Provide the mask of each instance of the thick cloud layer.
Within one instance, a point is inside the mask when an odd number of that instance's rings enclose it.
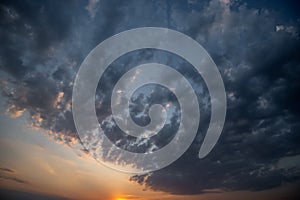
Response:
[[[199,160],[197,155],[209,121],[210,100],[205,86],[201,78],[196,75],[187,63],[163,52],[142,51],[129,53],[127,58],[122,58],[114,63],[103,78],[96,95],[96,105],[99,122],[106,122],[110,117],[109,95],[114,84],[125,71],[138,64],[154,61],[170,65],[186,76],[195,90],[200,100],[201,120],[197,138],[187,152],[178,160],[166,168],[143,176],[135,176],[131,179],[151,189],[180,194],[192,194],[208,192],[212,189],[231,190],[262,190],[279,186],[285,183],[297,181],[300,175],[299,166],[293,164],[300,154],[299,141],[300,122],[299,117],[300,65],[299,16],[284,14],[266,5],[246,4],[242,1],[210,1],[113,1],[87,2],[75,1],[71,4],[64,1],[28,1],[3,2],[1,6],[0,26],[1,48],[0,47],[1,87],[7,100],[8,110],[12,116],[20,116],[25,110],[30,116],[30,122],[34,127],[43,128],[58,141],[63,142],[71,146],[79,142],[72,116],[71,107],[72,87],[77,70],[84,58],[92,48],[109,36],[127,29],[145,26],[155,26],[171,28],[187,34],[202,44],[215,61],[222,75],[226,89],[228,104],[226,123],[220,139],[213,151],[206,158]],[[131,114],[139,124],[147,123],[148,118],[141,106],[158,100],[165,101],[161,96],[168,92],[157,89],[157,95],[149,95],[157,99],[136,96]],[[170,129],[167,139],[173,136],[175,130]],[[289,160],[291,165],[282,165],[282,160]]]

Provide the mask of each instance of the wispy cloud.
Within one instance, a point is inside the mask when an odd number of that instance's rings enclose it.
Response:
[[[15,173],[15,170],[11,169],[12,168],[0,167],[0,171],[8,173]]]

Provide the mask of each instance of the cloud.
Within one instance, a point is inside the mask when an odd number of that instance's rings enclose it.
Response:
[[[97,6],[98,6],[100,0],[89,0],[89,3],[86,8],[89,12],[90,16],[90,17],[94,18],[96,14],[97,10]]]
[[[29,184],[31,183],[27,181],[19,178],[9,176],[1,174],[0,173],[0,178],[3,179],[12,181],[22,184]]]
[[[110,106],[110,94],[115,83],[123,74],[134,66],[148,62],[157,62],[171,66],[188,78],[200,101],[201,119],[197,137],[187,152],[178,160],[166,168],[143,176],[135,176],[131,179],[151,189],[177,194],[197,194],[222,190],[262,190],[279,186],[287,182],[293,182],[299,179],[299,171],[293,167],[283,167],[282,163],[287,156],[297,160],[299,153],[300,110],[298,106],[300,85],[299,81],[300,65],[298,53],[300,48],[299,35],[299,20],[293,16],[282,19],[279,14],[271,9],[260,9],[254,8],[240,1],[126,1],[101,1],[101,5],[96,6],[96,1],[77,1],[72,6],[63,1],[47,2],[31,1],[5,2],[1,4],[0,35],[3,40],[0,50],[1,88],[6,101],[8,112],[15,117],[28,112],[30,124],[34,127],[44,129],[55,140],[77,148],[79,141],[74,124],[71,109],[72,88],[76,73],[84,58],[92,48],[111,35],[131,28],[149,26],[167,27],[185,33],[203,45],[216,63],[222,75],[227,93],[228,106],[226,123],[219,142],[209,156],[199,161],[197,155],[210,119],[210,98],[206,87],[201,77],[197,76],[194,69],[184,60],[166,52],[150,50],[142,50],[125,55],[114,62],[101,79],[97,89],[95,104],[99,121],[111,134],[111,139],[119,142],[120,146],[132,151],[144,151],[155,144],[158,148],[164,145],[175,135],[178,115],[178,108],[176,102],[168,91],[158,87],[144,96],[137,94],[133,100],[131,109],[133,118],[137,123],[146,124],[150,120],[147,111],[151,103],[162,102],[172,106],[174,118],[170,117],[170,123],[162,139],[143,141],[145,145],[140,149],[133,145],[136,140],[132,139],[131,143],[122,142],[123,134],[112,122]],[[116,161],[116,157],[111,157],[112,160]],[[102,152],[107,155],[111,152]]]
[[[14,170],[9,168],[3,167],[1,167],[0,170],[0,179],[9,180],[9,181],[13,181],[20,184],[29,184],[31,183],[27,181],[16,177],[14,176],[13,175],[17,172]]]
[[[0,167],[0,170],[7,173],[15,173],[15,170],[8,168],[4,167]]]
[[[206,193],[207,189],[223,188],[227,190],[262,190],[278,186],[282,184],[299,178],[299,172],[275,167],[277,163],[284,156],[299,154],[298,142],[299,122],[299,111],[297,91],[300,87],[297,75],[290,73],[292,69],[298,72],[300,68],[298,53],[300,47],[298,31],[278,31],[276,15],[268,10],[253,9],[241,4],[236,7],[211,0],[207,7],[200,11],[193,9],[187,11],[174,7],[171,13],[173,26],[197,39],[209,52],[218,66],[224,80],[228,96],[227,120],[220,140],[210,155],[202,160],[197,159],[194,152],[200,148],[201,136],[184,155],[174,163],[166,168],[148,175],[140,176],[135,176],[131,179],[153,190],[160,190],[175,194],[189,194]],[[291,30],[296,30],[297,22],[287,26]]]
[[[51,195],[35,193],[25,192],[13,190],[0,189],[0,196],[8,200],[18,199],[29,200],[33,199],[40,200],[67,200],[68,198],[59,197],[55,196],[51,196]]]

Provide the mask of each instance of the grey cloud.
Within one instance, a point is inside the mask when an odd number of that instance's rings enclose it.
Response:
[[[8,168],[4,167],[0,167],[0,170],[7,173],[15,173],[15,170]]]
[[[14,190],[0,189],[0,196],[2,199],[11,200],[21,199],[24,200],[33,200],[31,199],[40,200],[71,200],[68,198],[61,197],[49,195],[47,194],[33,193],[20,191]]]
[[[67,2],[55,1],[28,1],[5,2],[1,3],[0,35],[3,40],[0,50],[0,68],[4,79],[1,83],[1,88],[11,112],[16,112],[25,109],[29,114],[31,123],[35,126],[47,130],[56,140],[71,144],[78,141],[70,107],[71,106],[72,86],[78,67],[90,50],[101,41],[114,34],[127,29],[144,26],[155,26],[171,28],[182,32],[192,37],[205,47],[218,66],[224,81],[228,97],[228,105],[227,120],[219,142],[207,158],[199,160],[197,155],[210,118],[210,98],[203,80],[198,76],[190,65],[183,60],[163,52],[147,50],[129,53],[115,62],[100,81],[95,102],[99,122],[104,122],[111,117],[109,95],[118,78],[132,67],[150,61],[155,61],[174,67],[190,81],[200,101],[201,119],[197,137],[193,144],[181,158],[166,168],[146,176],[134,176],[131,180],[143,184],[150,189],[179,194],[191,194],[204,193],[212,189],[233,190],[261,190],[276,187],[286,182],[293,182],[299,179],[299,172],[280,167],[276,164],[285,157],[300,154],[299,143],[299,91],[300,70],[299,59],[299,18],[281,19],[273,10],[252,8],[240,2],[226,5],[216,0],[212,1],[195,1],[191,4],[184,1],[100,1],[93,18],[86,8],[88,1],[76,1],[70,6]],[[140,115],[145,108],[139,106],[143,103],[141,97],[136,99],[136,107],[132,107],[133,118],[141,124],[147,123],[148,115]],[[157,90],[154,99],[148,99],[149,103],[166,100],[160,96],[166,93],[162,90]],[[165,137],[167,141],[176,131],[174,125]]]
[[[15,170],[11,169],[12,168],[0,167],[0,170],[7,173],[15,173]]]
[[[14,175],[17,172],[14,170],[9,168],[3,167],[1,167],[0,170],[0,179],[8,180],[13,181],[17,183],[24,184],[30,184],[30,182],[26,181],[27,180],[21,179],[19,178]]]
[[[27,181],[19,178],[10,176],[5,174],[0,174],[0,178],[3,179],[13,181],[17,183],[24,184],[29,184],[31,183]]]
[[[66,2],[54,1],[49,2],[31,1],[18,1],[14,2],[8,1],[1,4],[1,29],[0,34],[3,41],[0,52],[0,67],[2,71],[2,77],[6,78],[0,82],[3,96],[8,97],[8,103],[9,111],[14,112],[26,110],[29,114],[31,123],[35,126],[49,130],[52,135],[59,140],[69,143],[73,139],[77,137],[70,108],[71,106],[71,90],[76,68],[81,61],[81,57],[74,50],[74,46],[78,45],[73,42],[71,46],[68,44],[69,36],[73,34],[72,23],[82,16],[73,14],[85,9],[79,2],[67,6]]]
[[[176,194],[190,194],[203,193],[208,189],[222,188],[229,190],[262,190],[278,186],[285,182],[295,181],[300,177],[298,172],[275,168],[279,158],[289,155],[296,155],[300,153],[297,132],[299,132],[299,107],[298,103],[299,96],[297,92],[300,88],[299,81],[299,59],[297,55],[299,50],[299,31],[296,36],[286,31],[280,32],[276,30],[276,15],[268,10],[262,10],[252,9],[242,5],[233,9],[228,6],[217,1],[211,1],[202,11],[195,10],[187,12],[177,8],[172,9],[172,22],[174,27],[198,40],[209,52],[218,66],[223,76],[228,96],[227,120],[220,141],[208,157],[202,160],[198,160],[195,155],[195,151],[199,149],[202,137],[198,138],[185,155],[170,166],[147,176],[135,176],[131,179],[140,183],[153,190],[161,190]],[[293,27],[298,27],[298,21],[290,22]]]

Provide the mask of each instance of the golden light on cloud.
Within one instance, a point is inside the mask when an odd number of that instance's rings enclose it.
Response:
[[[118,198],[115,200],[127,200],[124,198]]]
[[[24,114],[25,109],[21,109],[14,105],[13,105],[9,106],[9,107],[6,112],[13,118],[16,118],[22,116],[23,112]]]
[[[54,107],[60,108],[59,105],[62,101],[64,96],[64,92],[59,92],[56,99],[54,103]]]

